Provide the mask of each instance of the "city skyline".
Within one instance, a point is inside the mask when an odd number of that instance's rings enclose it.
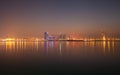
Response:
[[[79,33],[89,35],[93,34],[95,35],[99,33],[104,32],[112,35],[116,35],[119,36],[120,32],[119,33],[120,23],[119,21],[120,17],[120,2],[117,0],[110,0],[112,1],[106,0],[79,0],[81,1],[75,0],[68,0],[70,1],[65,0],[55,1],[54,0],[48,1],[50,0],[42,1],[35,0],[23,1],[17,1],[13,0],[11,1],[7,0],[9,1],[0,1],[0,20],[1,18],[0,27],[0,37],[31,37],[36,36],[38,37],[46,31],[47,31],[53,34],[75,33]]]

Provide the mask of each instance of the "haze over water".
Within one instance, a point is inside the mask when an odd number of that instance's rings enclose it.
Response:
[[[108,34],[119,36],[120,32],[119,33],[120,24],[120,20],[119,22],[120,16],[120,1],[118,0],[68,0],[44,0],[41,1],[37,0],[31,0],[19,1],[13,0],[11,1],[7,0],[4,0],[0,1],[0,25],[0,37],[40,37],[43,32],[47,31],[53,34],[66,33],[80,33],[88,35],[93,34],[95,35],[96,34],[103,32],[110,33]]]

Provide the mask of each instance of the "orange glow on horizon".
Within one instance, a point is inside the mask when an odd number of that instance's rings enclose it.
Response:
[[[3,39],[6,41],[15,41],[15,38],[5,38],[7,39]]]

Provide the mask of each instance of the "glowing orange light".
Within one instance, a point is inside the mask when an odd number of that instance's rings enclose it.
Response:
[[[15,41],[15,39],[13,38],[7,38],[3,40],[7,41]]]
[[[106,38],[107,37],[103,36],[103,40],[106,40]]]
[[[6,44],[6,48],[7,50],[11,50],[15,48],[15,42],[13,41],[6,41],[5,44]]]

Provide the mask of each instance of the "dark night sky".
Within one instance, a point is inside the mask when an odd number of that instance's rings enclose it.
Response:
[[[18,1],[16,0],[1,0],[0,3],[0,36],[37,36],[45,31],[47,31],[51,33],[67,33],[71,32],[84,33],[90,34],[93,33],[95,34],[99,32],[103,32],[116,34],[120,34],[119,27],[120,29],[120,1],[118,0],[53,0],[29,0]]]

